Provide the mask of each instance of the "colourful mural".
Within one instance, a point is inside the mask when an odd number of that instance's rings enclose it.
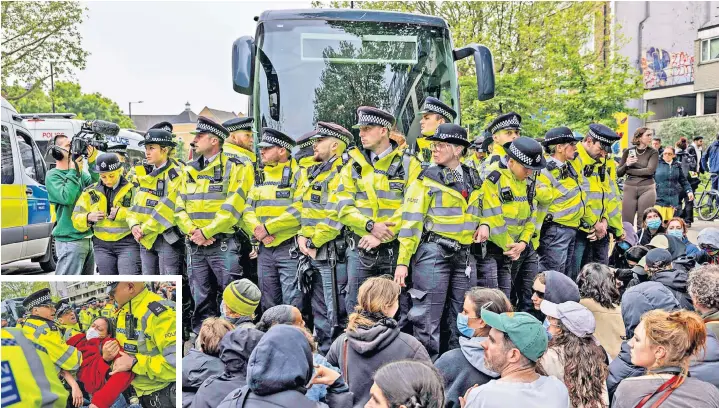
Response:
[[[690,83],[694,82],[694,56],[690,55],[685,52],[672,52],[655,47],[651,47],[646,50],[645,55],[641,60],[641,64],[645,89]]]

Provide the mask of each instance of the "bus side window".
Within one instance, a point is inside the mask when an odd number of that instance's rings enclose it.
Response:
[[[1,184],[13,184],[14,180],[14,161],[12,147],[10,138],[7,126],[2,126],[0,149],[2,158],[1,165]]]
[[[41,184],[44,184],[46,170],[44,161],[39,151],[29,135],[19,131],[16,129],[18,144],[21,155],[22,164],[26,174],[34,180]]]

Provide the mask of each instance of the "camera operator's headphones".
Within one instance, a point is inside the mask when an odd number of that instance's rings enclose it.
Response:
[[[51,156],[57,161],[64,159],[64,152],[68,153],[68,160],[70,157],[70,151],[60,147],[56,143],[57,137],[68,137],[63,134],[59,134],[54,136],[51,142],[47,151],[50,152]]]

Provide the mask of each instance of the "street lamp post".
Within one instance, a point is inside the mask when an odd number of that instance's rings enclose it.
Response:
[[[131,107],[133,103],[135,103],[139,104],[145,102],[143,101],[137,101],[133,102],[129,102],[129,116],[130,120],[132,118],[132,114]]]

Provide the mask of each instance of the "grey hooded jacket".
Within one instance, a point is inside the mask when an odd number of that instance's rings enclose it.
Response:
[[[445,408],[460,408],[459,397],[463,397],[467,390],[474,385],[483,385],[491,380],[499,377],[499,374],[488,369],[485,365],[485,352],[480,343],[486,339],[486,337],[477,337],[471,338],[460,337],[459,342],[461,347],[446,352],[435,362],[435,366],[442,375],[445,382]]]

